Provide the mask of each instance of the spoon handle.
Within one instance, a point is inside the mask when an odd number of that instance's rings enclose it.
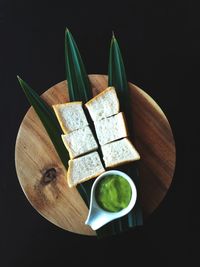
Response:
[[[97,208],[93,207],[93,208],[88,215],[87,220],[86,218],[85,224],[90,226],[93,230],[97,230],[98,229],[109,221],[107,216],[106,216]]]

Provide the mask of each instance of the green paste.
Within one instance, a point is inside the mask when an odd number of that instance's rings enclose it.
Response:
[[[95,192],[96,201],[102,209],[112,212],[117,212],[127,207],[131,199],[132,193],[131,187],[126,179],[121,176],[117,175],[109,175],[104,178],[98,182]]]

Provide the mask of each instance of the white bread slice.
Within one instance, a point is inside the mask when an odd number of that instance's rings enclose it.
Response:
[[[112,167],[123,164],[140,159],[140,155],[139,154],[135,148],[129,140],[130,139],[125,138],[120,140],[119,140],[105,145],[101,147],[103,153],[103,157],[105,164],[106,167]]]
[[[81,157],[71,160],[69,160],[68,164],[69,166],[67,174],[67,178],[69,187],[71,187],[76,186],[76,185],[92,178],[96,177],[105,171],[105,170],[101,162],[98,152],[94,152],[90,153]]]
[[[64,143],[70,155],[71,160],[72,159],[78,156],[85,154],[94,150],[97,150],[98,146],[96,141],[89,126],[86,126],[86,127],[76,130],[67,134],[61,136]]]
[[[57,104],[52,106],[54,110],[58,120],[64,133],[66,133],[71,132],[80,128],[82,128],[88,125],[88,122],[86,117],[82,106],[82,102],[77,102],[72,102],[61,104]]]
[[[122,138],[125,137],[127,137],[128,133],[126,127],[124,114],[121,112],[116,115],[97,121],[94,122],[95,126],[96,133],[100,144],[103,145]]]
[[[118,113],[119,111],[119,101],[114,87],[108,87],[108,88],[104,90],[104,91],[97,95],[85,104],[85,105],[87,108],[93,121],[95,121],[100,120],[104,118],[109,117]]]

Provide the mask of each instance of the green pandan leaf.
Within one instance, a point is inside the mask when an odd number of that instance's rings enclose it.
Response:
[[[113,36],[111,41],[110,50],[108,70],[108,82],[109,86],[113,86],[115,87],[120,100],[121,108],[125,113],[128,123],[129,129],[133,131],[133,127],[130,123],[130,118],[131,114],[130,109],[130,102],[129,89],[125,71],[125,69],[122,57],[118,43],[114,35]],[[133,210],[127,215],[121,218],[121,224],[116,230],[120,232],[127,230],[130,228],[143,224],[142,212],[139,201],[138,199]],[[124,171],[131,177],[132,177],[138,189],[139,186],[139,174],[137,164],[137,162],[135,162],[126,167]]]
[[[70,99],[70,101],[75,101],[80,100],[84,102],[87,102],[91,97],[92,99],[92,93],[89,80],[79,51],[74,39],[72,35],[68,29],[66,29],[65,36],[65,53],[66,71],[66,75],[68,83],[68,87]]]
[[[79,51],[74,39],[72,35],[68,29],[66,29],[65,34],[65,58],[66,66],[65,64],[66,74],[66,78],[68,85],[68,89],[70,101],[80,101],[87,102],[91,97],[92,99],[92,92],[89,80]],[[85,182],[78,185],[77,184],[77,188],[79,192],[84,200],[87,206],[89,207],[90,200],[90,196],[92,184],[93,182],[90,180]]]
[[[17,77],[22,88],[29,102],[33,107],[38,116],[47,132],[59,156],[61,160],[65,167],[66,168],[68,168],[68,163],[69,157],[68,152],[65,147],[62,141],[61,137],[62,131],[54,113],[51,107],[49,107],[45,101],[24,81],[18,76]]]

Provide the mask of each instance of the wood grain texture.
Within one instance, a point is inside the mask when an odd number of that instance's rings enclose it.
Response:
[[[66,230],[85,235],[95,235],[94,231],[84,224],[88,211],[88,209],[75,188],[71,189],[68,186],[66,180],[66,171],[61,162],[46,132],[32,107],[30,108],[24,118],[20,126],[16,142],[15,155],[16,169],[20,184],[26,196],[32,205],[40,214],[53,223]],[[151,97],[138,87],[130,83],[131,101],[131,115],[134,125],[134,143],[141,156],[139,164],[141,184],[138,194],[141,200],[142,207],[145,217],[152,213],[158,206],[166,194],[172,181],[175,167],[175,146],[172,132],[166,117],[160,108]],[[66,81],[63,81],[50,88],[42,96],[49,105],[67,102],[68,98]],[[101,75],[89,75],[90,80],[94,96],[107,87],[107,76]]]

